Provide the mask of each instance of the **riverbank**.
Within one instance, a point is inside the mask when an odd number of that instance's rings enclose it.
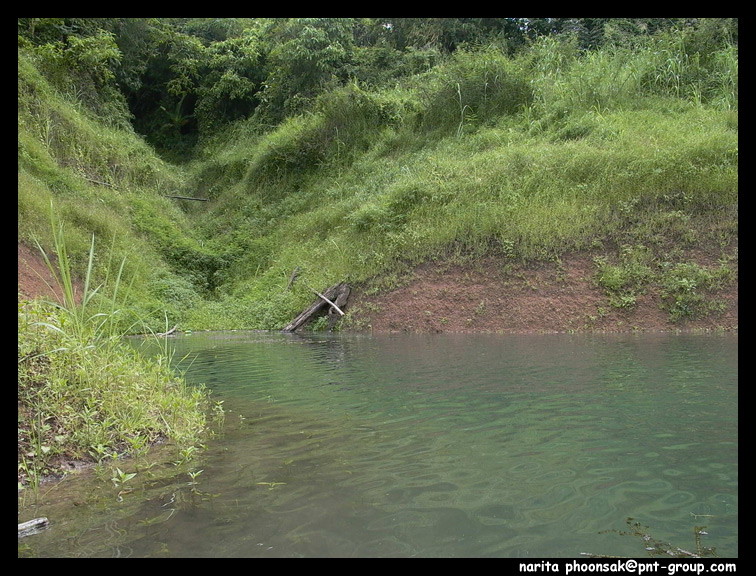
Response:
[[[730,283],[716,290],[709,290],[706,297],[720,306],[716,312],[674,321],[663,296],[663,287],[651,282],[635,293],[633,306],[617,306],[612,304],[606,290],[597,282],[596,260],[601,254],[577,253],[566,255],[558,261],[528,265],[488,258],[466,265],[432,261],[418,266],[402,278],[393,289],[376,293],[368,287],[354,287],[349,304],[349,319],[344,328],[351,330],[379,332],[468,332],[494,333],[587,332],[738,331],[738,280],[737,244],[728,251],[734,255],[728,264],[734,277]],[[51,296],[50,287],[54,284],[40,255],[19,243],[18,248],[18,293],[28,298]],[[722,254],[699,251],[687,255],[688,260],[704,268],[714,268]]]
[[[209,430],[207,417],[210,411],[209,391],[203,386],[189,386],[173,369],[168,352],[147,357],[122,341],[122,332],[108,329],[109,313],[88,308],[87,290],[54,281],[53,274],[35,252],[19,245],[18,332],[18,486],[35,488],[48,479],[58,477],[95,462],[114,462],[123,456],[142,454],[155,445],[169,442],[181,454],[190,455],[204,440]],[[129,479],[113,464],[114,483]],[[60,249],[61,269],[65,266],[64,250]],[[81,298],[80,304],[73,304],[76,294]],[[66,298],[59,294],[65,285]],[[59,305],[49,304],[58,299]],[[219,404],[213,410],[219,412]]]
[[[671,297],[664,285],[650,281],[632,292],[632,305],[620,306],[599,282],[597,262],[604,262],[606,255],[598,253],[575,253],[564,255],[559,261],[526,264],[490,257],[464,263],[428,262],[416,267],[394,282],[394,288],[378,291],[366,285],[353,288],[342,330],[379,333],[562,333],[669,332],[738,332],[737,244],[726,250],[729,281],[707,290],[698,289],[699,304],[709,306],[708,312],[676,320],[670,312]],[[56,298],[51,287],[56,285],[40,254],[34,250],[18,244],[18,290],[20,299]],[[722,254],[699,251],[686,254],[683,261],[702,270],[721,268]],[[52,463],[49,472],[53,475],[69,472],[84,464],[82,460],[63,456]],[[28,451],[26,444],[19,442],[19,455]]]
[[[650,282],[632,293],[632,300],[618,301],[597,281],[597,259],[604,257],[600,254],[572,253],[555,262],[526,265],[488,258],[466,265],[431,262],[417,267],[404,278],[399,287],[373,295],[364,290],[356,289],[350,304],[351,328],[375,332],[538,333],[561,332],[631,332],[738,331],[738,302],[737,257],[729,263],[734,280],[716,289],[704,290],[698,295],[713,306],[711,311],[677,319],[670,313],[671,297],[662,284]],[[687,255],[700,269],[714,269],[717,265],[717,255],[700,253]],[[731,250],[737,254],[737,246]]]

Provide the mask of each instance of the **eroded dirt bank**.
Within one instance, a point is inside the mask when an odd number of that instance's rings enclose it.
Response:
[[[465,266],[437,262],[420,265],[397,288],[372,296],[357,286],[353,291],[349,303],[352,320],[348,329],[381,332],[573,332],[690,331],[738,330],[738,298],[737,261],[731,263],[736,277],[732,285],[707,296],[724,303],[724,312],[682,322],[672,322],[668,312],[661,307],[663,303],[659,288],[652,285],[643,293],[638,293],[635,307],[621,308],[610,305],[606,293],[596,284],[594,255],[572,254],[563,257],[560,262],[523,266],[505,260],[487,259]],[[18,291],[25,297],[52,296],[48,285],[54,285],[48,269],[37,250],[18,244]],[[716,266],[716,257],[700,254],[691,259],[703,266]]]
[[[663,301],[658,287],[649,286],[645,293],[638,294],[634,307],[620,308],[610,305],[605,291],[597,285],[595,277],[596,270],[592,255],[572,254],[562,258],[561,262],[524,266],[491,259],[480,261],[473,266],[462,266],[439,263],[425,264],[415,269],[401,287],[373,296],[357,290],[350,302],[356,329],[378,332],[478,332],[498,333],[521,332],[597,332],[738,330],[738,294],[737,279],[732,286],[707,295],[725,304],[724,311],[701,318],[672,323],[669,312],[662,308]]]

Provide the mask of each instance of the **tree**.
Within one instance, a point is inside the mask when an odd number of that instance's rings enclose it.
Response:
[[[302,111],[312,102],[313,98],[327,89],[348,79],[354,45],[352,31],[355,19],[347,18],[290,18],[271,21],[269,32],[272,44],[268,57],[268,75],[265,81],[262,94],[265,115],[271,120],[278,121],[285,117]]]
[[[244,31],[241,35],[211,44],[208,49],[208,56],[198,93],[197,114],[200,132],[207,133],[217,130],[221,125],[252,114],[259,103],[258,91],[263,83],[265,72],[259,28],[251,28]]]
[[[111,123],[125,126],[129,123],[124,100],[116,84],[116,71],[121,65],[122,55],[113,32],[115,19],[94,19],[39,18],[35,19],[18,19],[19,45],[30,53],[45,76],[58,90],[82,103]]]

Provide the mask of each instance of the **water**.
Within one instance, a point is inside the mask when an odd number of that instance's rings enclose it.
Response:
[[[630,516],[645,526],[652,538],[695,552],[694,526],[707,526],[702,545],[716,547],[719,557],[738,556],[738,434],[737,335],[520,336],[488,335],[306,336],[260,333],[204,333],[175,339],[189,381],[206,383],[227,410],[225,428],[194,461],[180,466],[142,463],[127,493],[92,472],[59,484],[19,513],[19,521],[46,514],[53,524],[49,530],[24,540],[20,554],[31,556],[234,557],[580,557],[581,553],[642,557],[646,554],[641,538],[620,534]]]

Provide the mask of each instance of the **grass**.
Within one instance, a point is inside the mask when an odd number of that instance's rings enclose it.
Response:
[[[107,261],[95,255],[90,276],[99,284],[114,271],[107,268],[109,262],[124,262],[123,276],[129,278],[129,287],[123,286],[122,297],[130,309],[136,310],[147,325],[159,330],[167,313],[171,322],[176,323],[185,308],[198,298],[217,268],[217,258],[208,258],[193,235],[190,222],[178,203],[164,197],[182,188],[183,172],[163,161],[133,132],[94,114],[74,95],[57,92],[36,69],[33,60],[19,51],[18,86],[19,103],[18,126],[18,240],[33,247],[37,241],[49,253],[55,250],[55,232],[49,226],[49,206],[54,202],[58,219],[65,224],[65,242],[73,275],[82,277],[86,274],[92,235],[111,242]],[[196,263],[194,269],[186,270],[186,262]]]
[[[181,450],[200,444],[207,431],[207,415],[210,404],[208,393],[203,387],[189,387],[173,369],[169,350],[149,359],[124,341],[116,316],[129,313],[117,301],[123,264],[119,266],[117,275],[111,279],[110,298],[98,297],[102,286],[93,287],[92,274],[95,257],[93,238],[82,293],[77,295],[62,227],[51,213],[56,250],[56,259],[43,255],[57,281],[56,290],[63,295],[60,302],[18,300],[18,448],[19,486],[35,488],[44,477],[61,474],[61,464],[68,461],[112,462],[123,456],[140,454],[156,442],[171,441]]]
[[[675,282],[684,249],[704,247],[720,250],[731,279],[735,277],[738,189],[737,47],[727,45],[691,55],[691,39],[682,32],[585,53],[569,42],[545,38],[515,58],[491,48],[460,51],[431,70],[376,91],[353,83],[321,95],[309,112],[289,119],[270,130],[248,118],[202,142],[192,163],[179,168],[162,163],[131,135],[98,125],[78,104],[55,93],[24,58],[19,63],[19,236],[44,235],[39,215],[53,197],[67,226],[73,266],[83,274],[92,230],[101,238],[116,238],[118,256],[129,253],[124,274],[135,281],[127,297],[148,325],[157,330],[165,320],[189,329],[280,328],[311,302],[310,286],[321,288],[342,281],[387,288],[411,265],[430,259],[470,261],[489,255],[509,261],[558,260],[566,251],[606,247],[603,261],[596,261],[596,274],[612,305],[632,306],[634,292],[651,283],[665,287],[671,318],[685,319]],[[160,196],[168,192],[211,198],[210,202],[179,205]],[[283,291],[293,268],[301,267],[301,282]],[[624,254],[626,247],[645,252],[643,263]],[[686,306],[694,314],[707,314],[710,306]],[[93,186],[81,176],[108,183],[107,187]],[[93,273],[101,278],[105,271],[96,261]],[[694,291],[700,293],[706,282],[697,282]]]
[[[738,229],[732,227],[737,201],[737,134],[728,127],[726,112],[674,104],[678,109],[619,110],[600,114],[588,111],[570,121],[584,127],[584,136],[565,138],[565,123],[532,133],[522,130],[523,117],[507,118],[460,138],[454,133],[430,146],[396,152],[391,144],[397,135],[386,134],[335,178],[328,168],[301,180],[288,198],[268,207],[261,203],[255,215],[262,225],[249,231],[245,249],[238,250],[229,277],[218,298],[191,311],[186,321],[197,328],[277,328],[307,304],[308,291],[296,289],[282,298],[276,294],[293,268],[299,265],[307,285],[325,286],[344,279],[360,284],[378,276],[390,276],[406,265],[433,258],[476,257],[497,253],[513,260],[549,260],[569,250],[579,250],[607,240],[619,246],[649,243],[649,250],[661,254],[672,241],[681,246],[710,241],[713,229],[735,238]],[[203,219],[209,237],[237,243],[236,225],[230,235],[212,226],[216,215],[210,211]],[[235,194],[253,200],[256,192],[240,185]],[[285,189],[290,181],[284,177],[279,185]],[[273,228],[265,225],[275,218]]]
[[[716,298],[707,297],[707,294],[733,282],[733,271],[727,263],[723,262],[716,268],[706,268],[695,263],[685,262],[669,264],[661,282],[663,282],[661,294],[665,302],[665,306],[673,320],[684,320],[722,311],[725,304]]]

